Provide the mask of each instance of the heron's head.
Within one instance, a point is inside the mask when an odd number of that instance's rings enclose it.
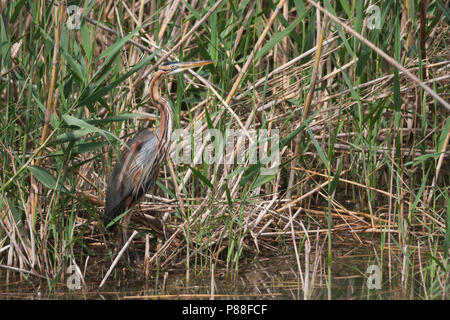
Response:
[[[158,68],[168,74],[174,74],[189,69],[213,63],[216,60],[201,60],[203,61],[182,62],[167,62],[163,64]]]

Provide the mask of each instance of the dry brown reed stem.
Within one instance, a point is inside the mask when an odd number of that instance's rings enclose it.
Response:
[[[253,50],[250,54],[241,70],[238,75],[229,94],[225,100],[225,105],[230,103],[242,80],[253,60],[254,54],[256,52],[260,49],[261,46],[279,11],[282,7],[285,0],[281,0],[272,14],[265,28],[259,38]],[[188,169],[185,175],[183,182],[184,183],[180,185],[180,189],[186,183],[192,174],[192,170]],[[243,137],[240,136],[236,145],[233,155],[235,155],[243,140]],[[205,141],[200,147],[198,151],[198,154],[200,157],[203,151],[206,146],[207,141]],[[217,123],[220,119],[220,115],[224,112],[221,110],[217,118]],[[249,118],[252,119],[254,112],[253,110]]]
[[[364,188],[368,190],[374,191],[384,195],[388,197],[392,197],[393,199],[400,200],[398,197],[390,192],[388,192],[361,184],[357,182],[346,179],[340,177],[338,181],[352,184],[359,187]],[[416,209],[443,228],[445,228],[445,223],[442,221],[440,221],[432,216],[424,210],[418,207],[416,207]],[[313,171],[301,168],[295,168],[295,170],[299,170],[307,172],[312,174],[321,176],[325,177],[329,177],[329,175],[320,173]],[[289,203],[284,206],[292,205],[300,201],[300,200],[296,199],[291,203]],[[411,203],[404,199],[402,200],[409,205],[411,205]],[[330,179],[334,179],[334,176],[330,176]],[[425,204],[421,201],[418,201],[423,204]],[[313,190],[318,189],[317,187]],[[282,208],[277,210],[277,211],[282,209]],[[301,198],[303,199],[303,195]]]
[[[144,272],[145,278],[148,278],[150,273],[151,267],[150,269],[150,264],[148,263],[150,255],[150,249],[149,234],[146,234],[145,237],[145,244],[144,263]]]
[[[330,180],[329,182],[328,180],[314,188],[308,192],[297,198],[284,205],[280,208],[275,211],[279,213],[286,209],[291,207],[313,194],[320,190],[329,184]]]
[[[310,0],[307,0],[309,3],[325,14],[335,22],[341,26],[344,30],[350,33],[379,55],[390,64],[401,71],[413,81],[417,84],[422,88],[444,107],[450,111],[450,104],[447,102],[433,90],[429,87],[422,81],[415,76],[411,72],[382,50],[377,47],[371,42],[362,36],[350,27],[341,21],[327,10],[322,7],[314,1]]]
[[[240,84],[244,76],[247,72],[250,66],[253,61],[254,55],[260,48],[268,32],[272,26],[278,13],[283,7],[285,0],[281,0],[278,4],[268,21],[266,26],[257,41],[253,49],[249,55],[244,65],[240,71],[237,78],[232,87],[225,101],[228,105],[230,103]],[[236,157],[238,151],[242,143],[243,143],[244,137],[240,136],[237,142],[233,152],[230,156],[230,160]],[[248,127],[255,114],[255,110],[252,110],[247,122],[245,128],[249,128]],[[243,174],[243,171],[237,178],[233,180],[235,187],[238,185],[238,181],[237,183],[236,180],[240,180]],[[221,183],[222,184],[226,174],[222,176]],[[234,190],[232,190],[232,195],[238,189],[234,187]],[[228,168],[225,168],[225,172],[227,172]],[[252,141],[251,137],[249,141]],[[247,133],[247,130],[244,131]]]
[[[291,66],[295,64],[307,56],[317,51],[318,48],[317,45],[312,48],[304,52],[283,65],[270,72],[268,75],[261,78],[251,85],[242,93],[236,97],[236,100],[240,100],[253,89],[262,85],[266,82],[267,79],[272,77],[275,75],[284,71]],[[339,38],[339,36],[335,36],[323,42],[323,46],[327,45],[333,42]],[[257,110],[260,111],[260,109]]]
[[[97,21],[86,16],[85,18],[84,16],[85,21],[102,29],[116,36],[116,37],[120,35],[118,33],[116,30],[112,29],[105,25]],[[130,43],[144,51],[148,52],[152,52],[150,49],[145,46],[134,40],[131,39],[127,41]]]
[[[290,221],[290,228],[292,241],[297,265],[298,271],[302,285],[302,289],[304,293],[304,298],[306,301],[307,297],[307,293],[306,295],[307,289],[307,283],[304,278],[303,274],[300,260],[298,250],[298,246],[297,246],[295,233],[294,224],[292,223],[293,219],[292,213],[292,209],[290,206],[288,209]],[[305,278],[308,271],[309,270],[305,270]],[[299,211],[302,209],[300,208],[297,210]],[[304,255],[307,255],[306,251]],[[306,262],[305,260],[305,264],[306,266]],[[307,268],[307,266],[304,267]]]
[[[44,126],[40,142],[41,146],[48,137],[48,133],[51,114],[55,111],[53,110],[54,100],[54,91],[56,79],[56,74],[57,66],[59,55],[59,48],[61,31],[64,18],[64,4],[59,7],[59,15],[57,28],[55,34],[55,42],[52,60],[52,66],[50,84],[48,91],[49,93],[46,109]],[[36,159],[36,165],[39,165],[41,159]],[[40,156],[42,152],[38,154],[38,158]]]
[[[22,274],[25,274],[32,275],[39,278],[46,280],[47,279],[46,277],[31,271],[15,267],[7,265],[0,264],[0,268],[13,271],[18,272]]]
[[[14,64],[14,66],[7,70],[1,73],[0,74],[0,78],[4,77],[4,76],[13,71],[20,66],[18,64]]]
[[[345,219],[355,220],[355,222],[359,222],[367,225],[371,225],[369,223],[359,216],[361,216],[370,219],[371,215],[370,214],[359,211],[358,212],[349,210],[344,208],[342,209],[337,208],[333,208],[331,211],[331,216],[336,216],[342,218],[345,222]],[[324,215],[324,216],[329,213],[327,213],[328,208],[323,208],[319,207],[318,209],[308,209],[304,208],[303,211],[314,214],[319,215]],[[376,217],[377,220],[381,222],[385,223],[388,222],[384,219]],[[345,216],[341,215],[345,213]]]
[[[139,28],[142,26],[143,12],[144,0],[140,0],[140,8],[137,19],[134,13],[130,10],[125,2],[121,1],[122,4],[129,14],[129,15],[135,24],[136,27]],[[134,98],[133,91],[134,93],[134,83],[130,77],[127,80],[129,87],[129,91],[126,98],[126,103],[122,104],[122,109],[127,105],[132,105]],[[131,46],[128,56],[128,61],[125,60],[128,68],[136,63],[137,53],[134,46]],[[116,6],[115,8],[117,13]],[[120,25],[120,20],[119,23]]]
[[[427,0],[421,0],[419,5],[420,17],[420,22],[419,31],[420,39],[421,57],[422,61],[426,61],[426,14],[427,4]],[[423,79],[426,80],[426,70],[423,75]]]
[[[6,232],[10,241],[10,245],[9,249],[12,253],[14,250],[17,254],[17,258],[19,262],[19,266],[21,267],[25,264],[29,265],[30,263],[28,256],[20,249],[22,244],[23,248],[27,248],[24,243],[23,239],[18,231],[18,228],[14,218],[12,215],[10,207],[8,202],[4,201],[5,206],[7,210],[5,210],[8,215],[4,215],[0,221],[0,225]],[[10,265],[12,261],[8,261],[8,265]],[[19,239],[16,239],[16,234]],[[8,258],[11,259],[12,255]]]
[[[306,98],[303,110],[303,118],[306,118],[311,104],[318,76],[318,72],[320,63],[321,52],[322,52],[324,36],[327,22],[327,18],[325,16],[324,18],[319,32],[318,41],[316,55],[315,64],[312,72],[310,84],[310,89]],[[290,199],[292,185],[294,181],[294,170],[292,169],[294,162],[292,161],[291,165],[291,169],[288,188],[288,199]],[[294,141],[295,146],[296,144],[294,158],[295,159],[300,155],[300,143],[301,137],[299,134]],[[292,213],[289,211],[290,215]]]
[[[310,244],[308,236],[306,232],[307,237],[305,245],[305,275],[303,276],[296,240],[294,224],[292,222],[293,218],[292,211],[292,206],[288,204],[287,209],[289,215],[290,221],[291,236],[294,248],[298,271],[300,276],[304,298],[306,301],[308,298],[309,276],[309,262]],[[325,16],[322,22],[322,26],[318,31],[319,34],[318,39],[315,63],[311,78],[310,89],[306,98],[303,111],[303,118],[306,118],[312,101],[319,70],[320,59],[323,45],[324,36],[327,20]],[[301,136],[299,134],[294,140],[295,149],[294,154],[294,158],[291,163],[291,168],[288,186],[287,199],[291,200],[292,187],[294,180],[295,173],[294,169],[294,160],[300,155],[300,148]],[[319,24],[320,15],[317,11],[318,18],[317,21]],[[300,207],[297,212],[298,213],[302,208]],[[303,225],[302,225],[303,230],[306,231]]]
[[[151,72],[164,61],[169,57],[176,59],[176,56],[172,53],[176,48],[174,47],[168,51],[163,49],[157,45],[151,40],[144,37],[139,37],[142,41],[148,44],[156,49],[160,51],[155,54],[161,58],[143,75],[144,76],[139,77],[133,82],[133,86],[135,86],[144,79],[146,79]],[[100,22],[88,17],[83,18],[89,23],[95,25],[101,29],[118,37],[119,35],[117,31],[108,27]],[[154,51],[134,40],[130,39],[127,42],[133,45],[146,52],[150,53],[154,53]],[[197,78],[201,77],[193,70],[187,70],[189,73]],[[208,85],[213,87],[219,90],[219,88],[207,80],[202,78],[204,81],[208,82]],[[177,46],[181,45],[181,41],[188,41],[183,39],[187,37],[183,37],[176,45]],[[196,23],[195,27],[197,28],[201,25],[197,24]],[[187,75],[183,76],[188,80]],[[217,8],[217,4],[213,7]],[[213,11],[207,14],[210,15]],[[146,34],[147,38],[149,36]],[[135,22],[138,23],[138,20]]]
[[[174,170],[172,160],[171,162],[170,157],[168,157],[167,160],[171,176],[174,184],[175,190],[178,190],[178,183],[176,179],[176,175]],[[179,207],[182,213],[184,218],[188,221],[188,217],[184,209],[184,202],[181,196],[180,197],[180,192],[175,192],[176,198],[177,198],[179,203]],[[188,266],[186,269],[186,278],[189,283],[190,274],[189,265],[189,260],[187,260]],[[147,259],[148,263],[145,267],[149,269],[150,267],[150,260]]]
[[[392,79],[394,75],[393,74],[389,74],[356,86],[351,89],[346,89],[340,92],[318,99],[315,103],[320,104],[347,94],[353,90],[357,90],[370,87],[380,82],[386,81],[385,82],[389,90],[375,96],[371,93],[364,97],[364,101],[369,102],[375,101],[392,95],[392,88],[388,81]],[[299,97],[298,89],[296,87],[293,91],[283,95],[281,100],[279,99],[268,102],[265,105],[258,107],[257,111],[261,111],[266,109],[272,107],[274,103],[279,103],[288,99]],[[425,81],[426,84],[449,80],[450,75],[445,75],[433,78]],[[424,66],[424,68],[431,68],[436,66],[449,64],[449,60]],[[417,89],[417,86],[404,86],[400,88],[400,92],[403,93],[407,91]],[[330,76],[335,76],[338,70],[331,72],[334,73],[318,79],[318,82],[328,80]],[[341,71],[357,62],[354,60],[339,69]],[[265,78],[258,80],[257,84],[259,85],[264,82]],[[322,111],[330,111],[335,109],[344,107],[331,107],[334,109],[326,109]],[[418,69],[418,67],[412,67],[410,71]],[[302,88],[304,89],[308,89],[309,85]],[[243,97],[243,93],[238,97]],[[400,75],[404,73],[399,72]],[[358,102],[351,102],[354,104]],[[350,104],[345,107],[351,106]],[[316,47],[312,49],[318,48]]]
[[[215,265],[213,262],[211,265],[211,274],[210,291],[210,300],[214,300],[215,296],[215,288],[214,273],[214,269]]]
[[[59,55],[59,45],[61,37],[61,31],[64,18],[64,7],[63,5],[59,7],[59,13],[58,24],[55,33],[55,45],[53,48],[52,67],[49,90],[48,89],[49,94],[45,113],[44,126],[42,132],[39,151],[37,153],[37,158],[34,163],[37,167],[42,162],[40,157],[44,151],[42,147],[47,141],[49,137],[49,131],[50,117],[54,111],[54,107],[58,98],[54,99],[55,93],[56,72]],[[40,186],[33,175],[30,176],[30,187],[28,219],[28,223],[31,233],[33,222],[35,219],[35,214],[38,207],[39,209],[38,193],[39,195]],[[33,252],[32,257],[31,266],[34,266],[35,262],[34,247],[34,239],[31,242],[32,247],[30,249],[28,245],[23,246],[28,251]]]
[[[167,160],[169,168],[170,173],[172,177],[172,180],[174,184],[175,190],[178,190],[178,183],[176,179],[176,175],[174,169],[173,164],[170,158],[171,157],[167,157]],[[184,217],[188,218],[184,209],[184,202],[179,192],[176,192],[176,197],[179,203],[179,207]]]
[[[324,17],[322,22],[322,26],[320,30],[319,40],[318,43],[317,47],[315,63],[311,77],[310,84],[310,89],[306,98],[304,106],[303,113],[304,118],[306,118],[307,117],[312,100],[318,76],[319,67],[320,63],[320,59],[323,45],[324,35],[326,27],[327,22],[328,18]]]
[[[233,47],[231,51],[230,57],[234,57],[239,44],[244,33],[246,27],[251,16],[254,11],[254,6],[255,8],[256,1],[251,1],[250,4],[249,8],[245,17],[243,20],[241,25],[236,34],[236,39],[234,43]],[[238,72],[240,72],[240,67],[236,64],[234,64],[234,69],[235,67]]]
[[[250,142],[253,143],[253,139],[250,135],[246,129],[246,128],[242,123],[239,117],[229,105],[220,95],[208,81],[202,77],[198,75],[197,77],[201,82],[205,84],[206,87],[210,89],[223,105],[230,113],[235,119],[240,127],[242,128],[245,134],[249,139]]]
[[[440,151],[441,154],[440,154],[436,168],[436,173],[434,177],[428,197],[427,202],[428,206],[431,202],[433,197],[434,187],[436,185],[442,165],[445,155],[445,151],[447,148],[449,141],[450,135],[450,131],[447,135]]]
[[[58,60],[59,56],[59,52],[60,38],[62,26],[64,18],[64,5],[59,6],[59,16],[58,21],[57,28],[55,32],[55,42],[52,60],[52,68],[51,72],[50,85],[48,90],[49,94],[45,114],[45,120],[40,142],[41,147],[45,143],[49,135],[49,126],[51,114],[54,112],[53,109],[54,103],[57,103],[54,100],[54,91],[56,79],[56,73]],[[34,221],[36,209],[38,206],[38,195],[40,187],[37,182],[33,175],[32,175],[30,179],[30,183],[29,210],[28,214],[30,221]],[[43,149],[38,152],[36,161],[34,163],[37,167],[41,162],[40,156],[42,155]]]
[[[102,23],[88,17],[83,18],[89,23],[94,25],[105,31],[112,34],[117,37],[119,37],[119,33],[115,30],[110,28]],[[157,56],[162,57],[168,53],[168,52],[157,45],[152,41],[144,37],[139,37],[140,40],[148,44],[152,47],[160,51],[156,53]],[[154,51],[134,40],[130,39],[127,42],[133,45],[146,52],[150,53],[154,53]],[[138,77],[133,83],[134,88],[137,84],[148,76],[149,72],[147,72],[145,76]],[[200,76],[193,70],[187,70],[188,72],[196,77]],[[204,79],[210,85],[217,88],[214,84],[210,83],[208,80]],[[175,59],[176,59],[176,55],[169,55]],[[162,60],[158,61],[159,64]],[[187,75],[184,76],[187,78]]]
[[[197,22],[189,31],[189,32],[184,35],[173,47],[169,49],[167,53],[148,70],[146,74],[149,74],[154,70],[164,61],[190,37],[201,25],[218,7],[224,0],[218,0],[203,17],[199,20]]]
[[[169,246],[176,237],[186,225],[188,222],[188,220],[185,220],[182,225],[178,226],[178,230],[177,228],[174,233],[170,236],[170,238],[166,240],[164,244],[158,249],[156,253],[154,253],[152,257],[148,260],[148,265],[149,265],[155,261],[157,257],[163,253],[167,250]]]
[[[169,23],[170,22],[172,21],[173,16],[175,13],[178,7],[180,0],[174,0],[171,5],[170,7],[166,7],[164,14],[165,17],[163,22],[160,28],[160,31],[158,35],[158,39],[162,39]]]
[[[312,74],[311,79],[310,90],[305,101],[303,112],[303,117],[306,118],[309,108],[311,104],[312,98],[314,91],[318,73],[319,65],[323,43],[324,36],[326,24],[326,20],[325,18],[319,32],[317,46],[315,63]],[[287,198],[290,199],[292,191],[292,186],[294,182],[294,171],[292,168],[294,165],[294,160],[291,163],[291,169],[289,179],[288,185]],[[295,144],[294,159],[295,159],[299,156],[300,152],[300,147],[301,135],[297,135],[293,143]],[[317,18],[320,19],[320,16]]]
[[[170,238],[165,241],[165,242],[149,260],[148,263],[150,264],[154,262],[158,256],[165,252],[169,247],[170,245],[175,239],[179,232],[189,223],[194,223],[200,215],[199,215],[205,207],[208,202],[209,204],[209,198],[205,197],[200,205],[190,216],[190,220],[187,220],[180,225],[170,237]],[[219,184],[216,184],[214,190],[212,191],[212,195],[216,193],[219,186]],[[205,211],[205,216],[210,211],[208,210]],[[164,263],[160,265],[163,267]]]

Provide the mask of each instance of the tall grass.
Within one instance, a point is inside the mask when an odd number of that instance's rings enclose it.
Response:
[[[109,236],[103,236],[102,216],[107,178],[125,140],[144,126],[158,126],[158,114],[147,101],[149,70],[168,56],[169,60],[218,60],[214,65],[166,79],[162,89],[173,106],[175,128],[185,128],[192,137],[213,128],[224,134],[229,129],[280,131],[281,166],[273,175],[262,175],[263,163],[210,164],[205,162],[173,165],[173,175],[168,162],[162,167],[156,189],[134,211],[133,225],[139,232],[138,253],[146,252],[146,263],[158,269],[184,264],[188,274],[208,272],[221,260],[230,271],[238,271],[241,258],[263,252],[275,255],[285,251],[295,256],[304,299],[313,297],[315,265],[321,255],[310,256],[312,234],[327,238],[327,272],[328,298],[333,298],[332,287],[336,245],[365,246],[370,240],[379,251],[384,288],[392,288],[398,272],[407,297],[445,298],[448,291],[449,195],[448,145],[450,125],[447,106],[423,89],[425,84],[446,103],[449,91],[448,8],[441,0],[430,1],[425,9],[418,0],[373,2],[380,10],[380,28],[370,29],[368,7],[363,1],[321,1],[322,12],[309,1],[150,1],[103,1],[78,3],[84,15],[78,28],[72,29],[75,11],[61,11],[57,3],[43,1],[3,1],[0,22],[0,144],[1,148],[0,199],[0,265],[12,269],[46,277],[50,284],[66,277],[65,268],[74,264],[89,272],[93,263],[109,265],[117,253]],[[417,82],[369,47],[367,40],[418,78]],[[268,142],[258,146],[270,153]],[[329,17],[337,15],[344,26]],[[192,159],[203,153],[191,151]],[[347,27],[364,37],[355,37]],[[324,42],[319,47],[321,30]]]

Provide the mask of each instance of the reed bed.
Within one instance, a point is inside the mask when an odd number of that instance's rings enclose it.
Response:
[[[158,125],[158,115],[147,99],[149,77],[162,61],[217,59],[216,64],[167,79],[162,90],[173,106],[175,129],[184,129],[192,140],[201,140],[188,154],[193,161],[212,146],[211,128],[225,135],[228,129],[241,130],[228,161],[179,163],[174,160],[177,147],[192,143],[180,139],[173,141],[171,157],[161,169],[156,188],[132,212],[133,241],[147,278],[167,269],[182,265],[188,275],[211,272],[217,264],[236,273],[243,258],[285,254],[294,255],[303,298],[311,298],[319,264],[331,299],[332,267],[336,259],[335,248],[344,244],[353,247],[375,243],[383,268],[384,283],[392,288],[392,274],[399,271],[407,297],[445,298],[448,291],[449,202],[449,89],[450,69],[448,1],[322,1],[155,1],[102,1],[77,3],[78,7],[65,7],[54,1],[1,1],[0,38],[0,155],[0,267],[6,270],[45,278],[50,286],[66,277],[65,269],[72,264],[87,273],[101,264],[107,270],[118,256],[117,236],[105,234],[102,222],[107,177],[125,141],[142,127]],[[251,164],[249,158],[238,161],[238,146],[248,151],[252,132],[279,133],[279,161],[275,171],[265,174],[268,165],[260,161]],[[372,29],[369,5],[379,8],[379,27]],[[272,150],[268,140],[262,140],[257,149],[268,155]],[[399,259],[401,271],[392,269],[395,261]]]

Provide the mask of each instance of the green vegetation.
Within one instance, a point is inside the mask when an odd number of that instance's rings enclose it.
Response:
[[[418,0],[373,2],[380,11],[367,11],[363,1],[320,1],[327,13],[320,11],[308,0],[273,1],[81,1],[83,16],[79,21],[73,8],[69,12],[52,1],[10,1],[1,3],[0,28],[0,215],[0,271],[44,277],[50,288],[67,277],[66,267],[75,264],[88,274],[105,273],[120,249],[114,236],[105,235],[102,220],[106,180],[118,155],[128,138],[145,126],[158,126],[158,115],[147,99],[149,72],[166,57],[174,61],[217,59],[216,64],[167,78],[162,88],[174,110],[174,128],[185,128],[193,138],[205,135],[208,129],[218,129],[224,136],[228,129],[279,132],[280,165],[274,173],[265,176],[266,163],[238,162],[235,156],[233,164],[200,162],[164,164],[155,189],[134,210],[131,227],[139,231],[136,240],[137,253],[144,258],[145,275],[162,278],[162,270],[182,264],[188,276],[203,275],[222,265],[233,274],[239,271],[241,260],[260,254],[269,255],[289,254],[293,259],[298,278],[298,298],[313,298],[317,280],[328,287],[324,298],[333,298],[333,267],[340,262],[336,248],[366,248],[372,255],[366,263],[381,266],[383,290],[402,288],[401,298],[444,299],[449,291],[450,195],[449,150],[450,122],[448,105],[450,72],[449,33],[450,10],[439,0],[431,0],[424,9]],[[413,79],[369,47],[369,41],[419,79]],[[203,153],[197,144],[191,153],[191,159]],[[258,145],[270,155],[269,140]],[[427,85],[444,103],[423,89]],[[342,24],[363,36],[359,39]],[[327,16],[336,14],[341,24]],[[379,29],[372,27],[372,21],[379,22]],[[245,149],[250,143],[243,138]],[[369,275],[358,269],[364,278]]]

